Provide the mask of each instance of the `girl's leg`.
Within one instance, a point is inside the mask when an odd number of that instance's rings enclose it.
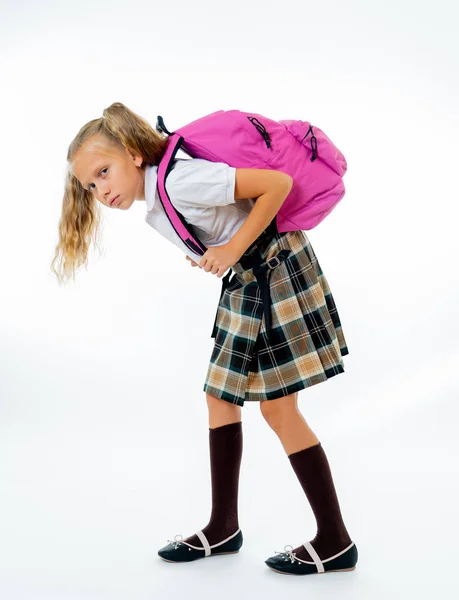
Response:
[[[301,450],[308,448],[319,443],[319,440],[315,434],[310,428],[297,406],[297,400],[298,392],[293,394],[276,400],[264,401],[260,402],[260,409],[266,421],[278,436],[282,444],[287,455],[290,455]]]
[[[208,407],[208,414],[209,428],[214,429],[231,423],[241,422],[241,407],[212,396],[210,394],[206,394],[206,399]]]
[[[206,394],[208,408],[209,428],[209,439],[212,493],[212,509],[209,522],[202,530],[210,545],[217,543],[225,539],[237,531],[239,527],[238,516],[238,496],[239,478],[243,444],[241,413],[241,407],[228,402]],[[192,545],[201,546],[201,541],[194,535],[184,540]]]
[[[307,424],[297,405],[297,393],[279,399],[260,402],[260,409],[266,421],[278,436],[312,508],[317,524],[317,532],[315,538],[309,542],[322,560],[334,555],[347,547],[352,541],[347,531],[343,521],[328,461],[325,453],[319,440]],[[313,559],[302,545],[293,550],[300,559],[311,561]]]

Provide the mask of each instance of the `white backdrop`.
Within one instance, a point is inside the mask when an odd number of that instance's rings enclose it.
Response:
[[[457,192],[459,56],[456,3],[418,1],[232,2],[226,6],[207,0],[169,2],[53,1],[3,3],[0,29],[1,143],[0,448],[0,596],[12,600],[117,599],[141,600],[185,592],[188,598],[277,597],[296,592],[319,598],[428,598],[435,593],[451,598],[459,592],[455,572],[458,490],[457,398],[459,393]],[[315,519],[278,439],[261,417],[257,403],[243,407],[244,445],[240,491],[240,522],[246,542],[238,555],[175,566],[161,561],[155,552],[176,534],[190,535],[207,524],[210,508],[207,407],[202,389],[213,342],[210,336],[221,286],[220,278],[195,268],[144,221],[145,203],[136,202],[129,211],[104,210],[103,253],[91,252],[89,268],[80,270],[75,282],[61,288],[50,270],[62,200],[67,147],[81,126],[118,100],[154,124],[161,114],[170,131],[214,110],[238,108],[278,119],[307,119],[325,131],[348,158],[347,194],[330,216],[308,235],[334,294],[351,354],[345,357],[345,373],[299,394],[301,411],[327,451],[345,522],[361,554],[356,572],[316,577],[280,577],[262,562],[286,544],[296,546],[315,537]]]

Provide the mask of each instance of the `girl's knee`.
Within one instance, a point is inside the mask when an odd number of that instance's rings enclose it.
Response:
[[[213,428],[240,421],[241,419],[241,407],[206,393],[206,399],[209,412],[209,419],[210,427]]]
[[[280,428],[287,421],[298,414],[297,399],[297,391],[296,393],[274,400],[260,401],[260,409],[264,418],[272,429]]]

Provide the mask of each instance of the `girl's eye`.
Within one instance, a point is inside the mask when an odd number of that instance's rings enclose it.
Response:
[[[102,169],[99,173],[99,177],[100,175],[103,171],[109,170],[108,169],[108,168],[106,168]],[[92,185],[94,184],[89,184],[88,189],[90,192],[92,188],[91,189],[91,185]]]

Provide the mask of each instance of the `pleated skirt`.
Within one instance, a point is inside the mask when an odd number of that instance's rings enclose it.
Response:
[[[246,401],[260,401],[277,399],[324,381],[344,371],[343,357],[349,353],[337,308],[330,287],[305,231],[278,233],[273,221],[232,268],[233,276],[223,287],[217,310],[213,332],[214,344],[203,389],[210,395],[240,406]],[[270,322],[267,329],[261,289],[251,264],[269,261],[283,250],[289,251],[287,258],[268,271],[269,283]]]

